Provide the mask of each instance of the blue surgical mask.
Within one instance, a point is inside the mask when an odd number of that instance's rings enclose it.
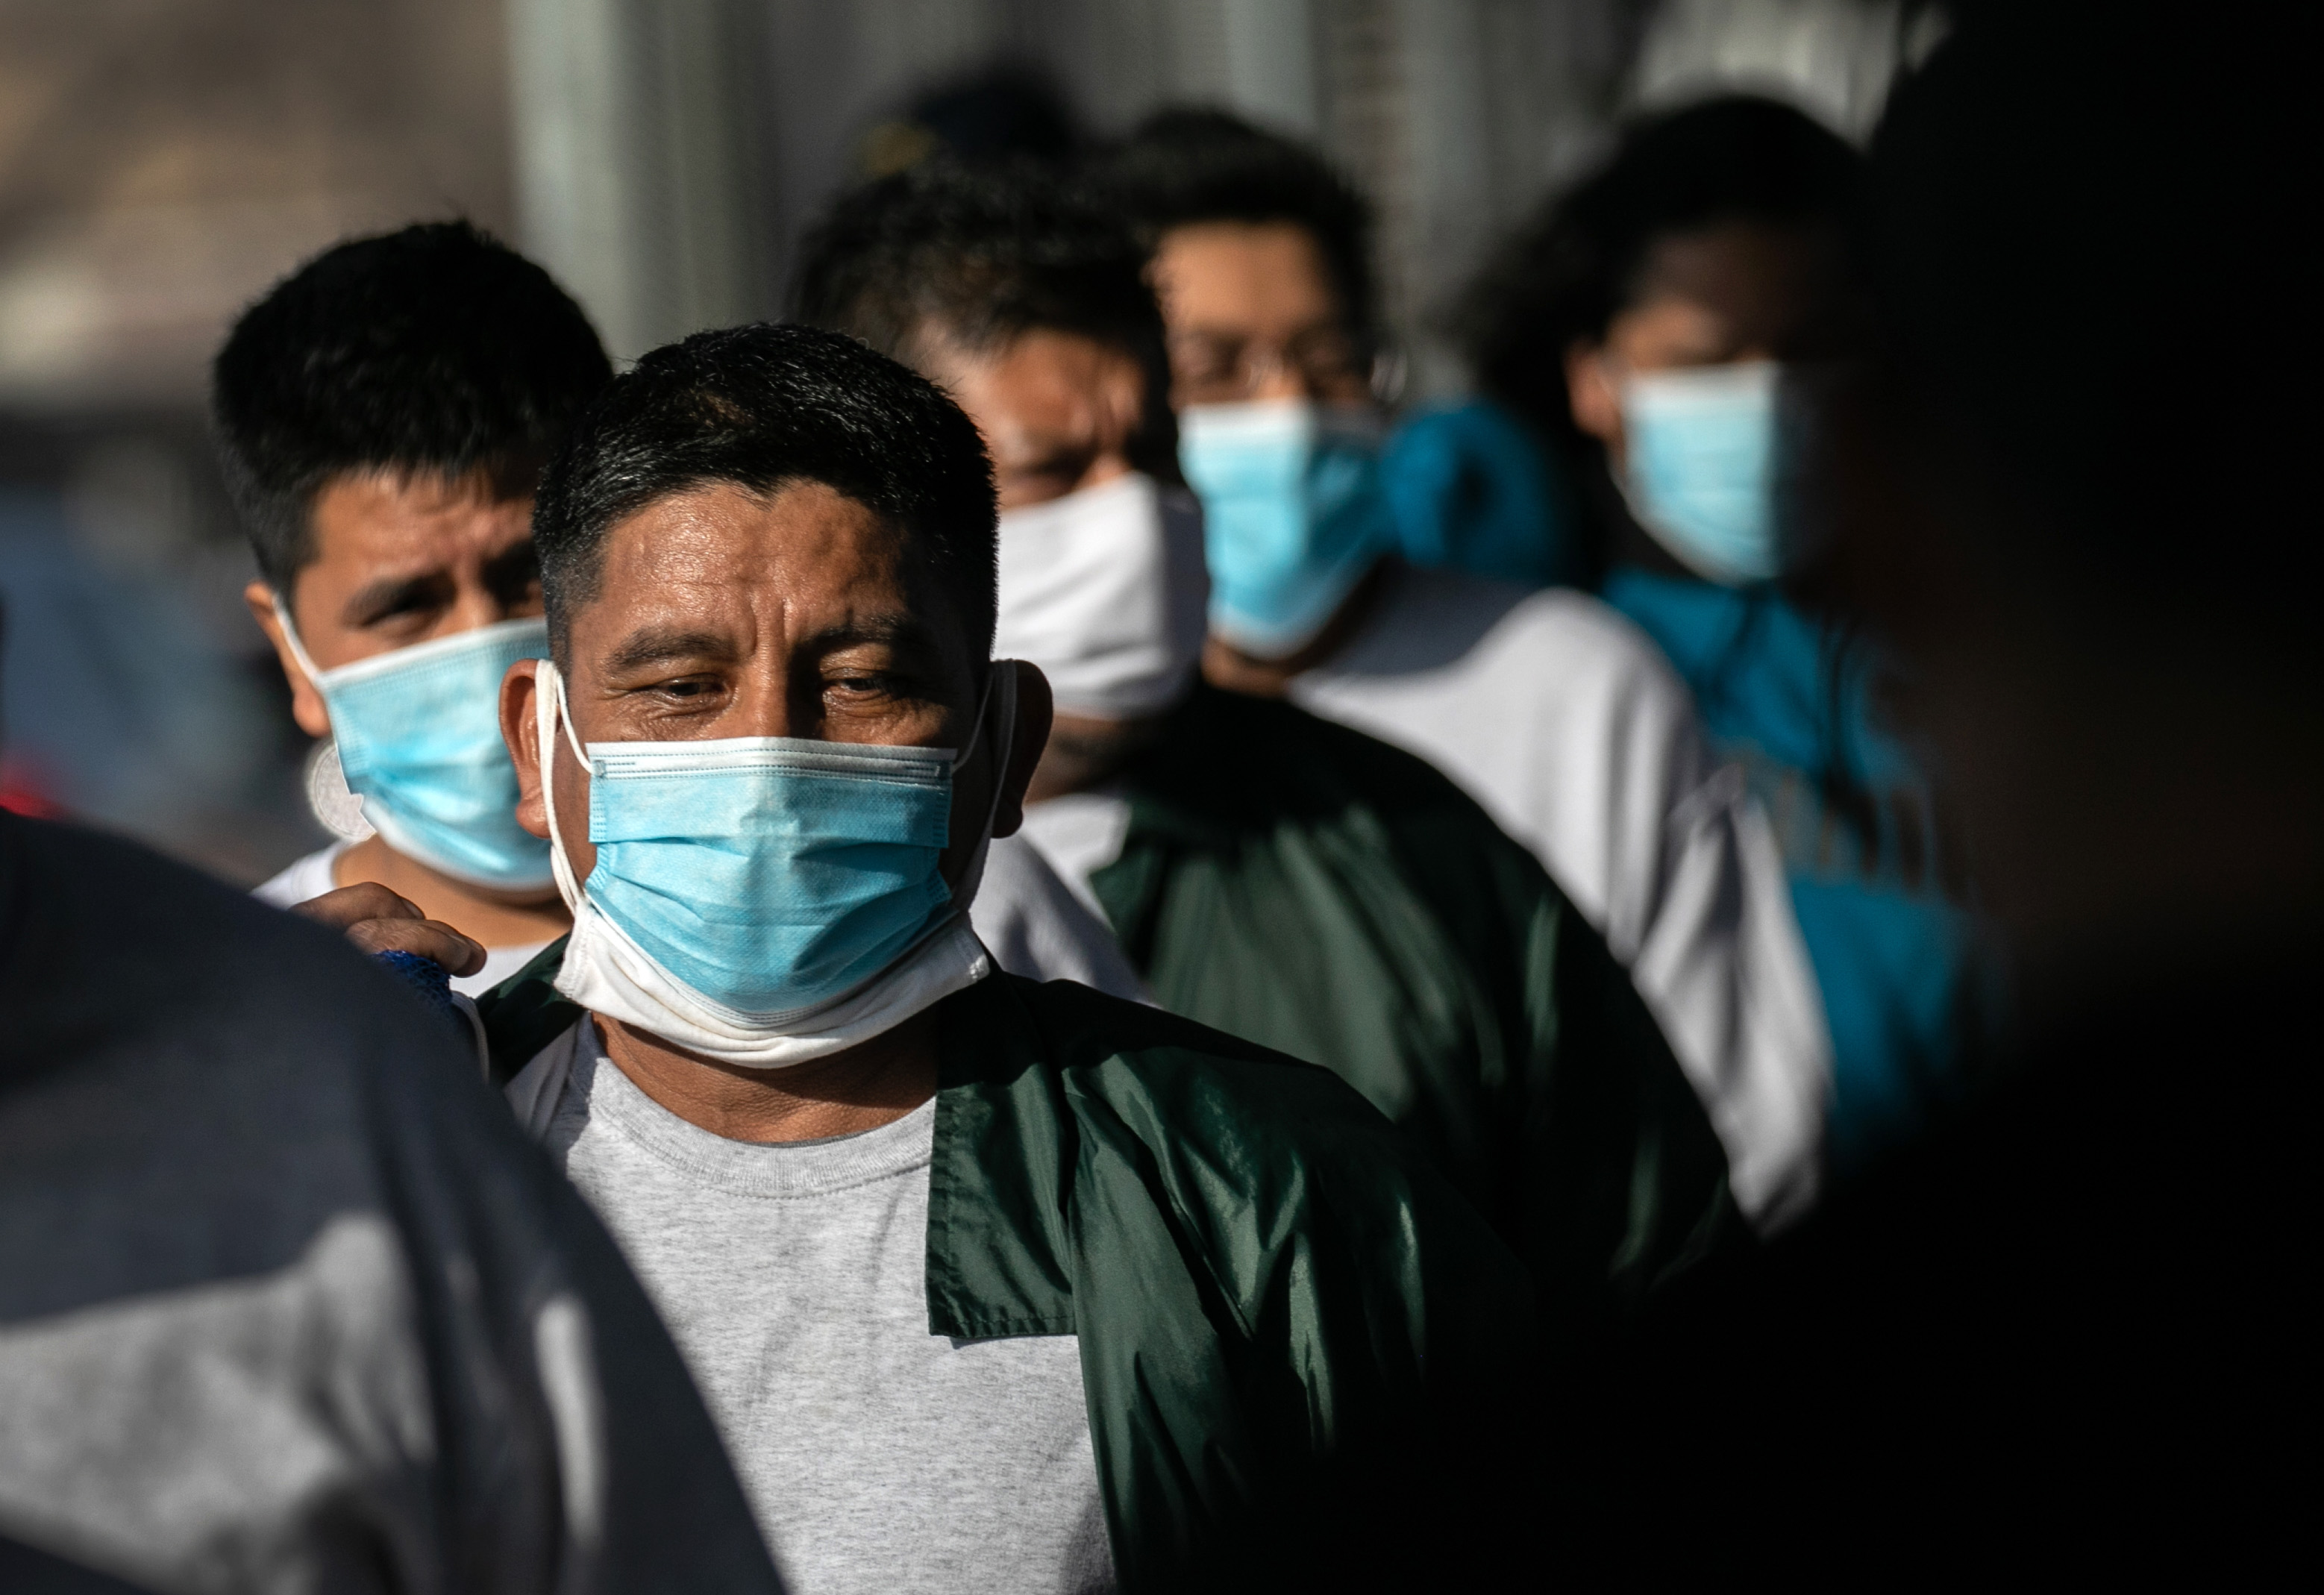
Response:
[[[598,970],[650,1029],[695,1049],[715,1052],[734,1030],[781,1027],[864,986],[955,917],[960,908],[939,871],[949,833],[955,753],[949,750],[750,736],[701,741],[592,742],[575,751],[591,771],[589,831],[596,862],[576,890],[559,851],[559,879],[577,916],[567,974],[584,978],[575,954],[626,966]],[[607,947],[584,948],[590,919],[603,920],[645,963]],[[564,718],[562,680],[544,664],[544,711]],[[701,1024],[702,1002],[724,1023]]]
[[[1776,502],[1779,366],[1767,361],[1632,374],[1619,383],[1626,441],[1625,496],[1637,521],[1683,564],[1711,580],[1731,585],[1771,579],[1780,572]]]
[[[324,671],[315,667],[279,598],[275,609],[294,656],[326,701],[345,782],[362,798],[364,817],[397,852],[460,880],[514,891],[546,888],[553,880],[548,846],[516,824],[517,779],[498,726],[500,685],[512,663],[549,655],[546,621],[536,618],[511,621],[414,645]]]
[[[1260,658],[1286,658],[1312,641],[1396,539],[1379,479],[1379,425],[1369,410],[1330,409],[1302,400],[1189,407],[1180,417],[1180,457],[1185,476],[1202,502],[1205,516],[1204,550],[1211,580],[1210,621],[1213,632],[1234,648]]]

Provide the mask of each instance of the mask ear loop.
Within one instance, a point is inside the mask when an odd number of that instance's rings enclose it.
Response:
[[[293,658],[312,685],[320,690],[319,678],[321,674],[305,648],[281,595],[276,591],[272,596],[272,608]]]
[[[582,768],[589,769],[589,759],[572,725],[563,678],[552,659],[539,660],[536,677],[536,740],[543,802],[550,835],[552,871],[561,897],[569,910],[578,915],[582,892],[562,844],[553,789],[553,769],[558,721],[563,720],[567,739]]]

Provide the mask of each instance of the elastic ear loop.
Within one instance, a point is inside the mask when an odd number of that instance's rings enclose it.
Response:
[[[578,913],[582,893],[562,844],[553,790],[554,746],[558,722],[562,719],[567,741],[583,769],[590,768],[587,755],[571,724],[561,673],[552,659],[539,660],[536,678],[536,740],[544,807],[550,834],[552,871],[561,896],[570,912]]]
[[[282,597],[278,591],[272,594],[272,605],[293,658],[313,686],[319,691],[318,678],[321,674],[307,651]]]

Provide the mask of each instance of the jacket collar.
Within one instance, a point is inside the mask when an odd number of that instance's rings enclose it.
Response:
[[[1072,1115],[1053,1073],[1041,1067],[1045,1048],[1036,1021],[1001,978],[988,978],[937,1004],[940,1065],[927,1247],[927,1288],[931,1333],[967,1340],[1073,1332],[1074,1320],[1064,1203],[1075,1141]],[[476,1001],[487,1035],[493,1083],[504,1088],[536,1054],[586,1016],[582,1009],[554,989],[566,943],[560,937],[518,973]]]

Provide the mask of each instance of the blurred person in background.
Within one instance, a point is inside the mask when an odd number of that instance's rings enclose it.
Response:
[[[1483,383],[1531,421],[1591,500],[1590,554],[1602,596],[1655,639],[1688,684],[1720,755],[1738,761],[1776,827],[1793,908],[1813,966],[1832,1050],[1829,1148],[1836,1170],[1852,1170],[1922,1127],[1954,1093],[1985,1029],[1963,860],[1919,762],[1873,710],[1871,655],[1845,628],[1787,597],[1781,583],[1813,562],[1796,533],[1805,506],[1795,484],[1804,383],[1864,346],[1867,316],[1862,254],[1867,184],[1864,157],[1799,110],[1738,97],[1701,104],[1639,124],[1605,163],[1518,235],[1472,295],[1472,354]]]
[[[512,671],[502,711],[531,830],[549,838],[577,927],[555,957],[487,1003],[518,1111],[613,1227],[651,1287],[711,1400],[784,1571],[805,1590],[835,1591],[1406,1587],[1438,1573],[1457,1584],[1499,1534],[1482,1439],[1522,1403],[1539,1357],[1522,1269],[1471,1209],[1362,1099],[1324,1071],[1084,985],[1002,974],[965,923],[990,839],[1016,830],[1051,711],[1039,670],[991,654],[996,566],[992,474],[974,426],[929,382],[847,337],[762,325],[699,335],[650,353],[596,404],[544,478],[537,515],[555,658]]]
[[[540,268],[464,223],[437,223],[343,244],[305,264],[243,316],[216,361],[214,395],[221,453],[263,572],[245,599],[279,654],[302,730],[335,740],[315,771],[320,808],[338,826],[358,834],[303,858],[257,890],[261,899],[346,928],[361,946],[408,951],[442,964],[463,993],[481,993],[513,975],[571,926],[543,844],[517,824],[515,779],[499,733],[499,684],[512,662],[546,656],[547,632],[530,521],[537,476],[578,413],[612,376],[610,364],[583,312]],[[978,927],[1006,967],[1136,996],[1141,989],[1108,934],[1023,843],[995,849]]]
[[[569,925],[542,844],[516,824],[514,777],[497,732],[498,682],[512,661],[547,652],[530,517],[534,480],[573,419],[611,377],[611,366],[582,310],[539,267],[458,221],[345,242],[305,264],[241,316],[214,364],[213,405],[223,468],[260,566],[245,601],[279,654],[300,729],[333,742],[313,775],[336,828],[353,834],[299,861],[256,890],[281,908],[307,904],[378,946],[400,945],[444,963],[463,991],[480,991],[513,973]]]
[[[2317,1424],[2313,1345],[2319,1052],[2312,994],[2324,910],[2324,707],[2308,584],[2290,579],[2312,544],[2316,249],[2300,194],[2317,143],[2310,18],[2282,7],[2028,4],[1978,7],[1897,95],[1875,141],[1877,314],[1885,374],[1840,413],[1834,586],[1908,662],[1914,713],[1956,781],[1986,894],[2014,959],[2012,1060],[1970,1107],[1766,1254],[1748,1289],[1713,1295],[1641,1361],[1622,1432],[1645,1435],[1615,1555],[1634,1578],[1644,1550],[1739,1568],[1810,1500],[1814,1527],[1786,1537],[1786,1568],[1845,1580],[2026,1574],[2230,1586],[2299,1581],[2316,1560],[2306,1448]],[[1669,1504],[1738,1434],[1757,1436],[1759,1465],[1685,1513]],[[1726,1366],[1753,1376],[1708,1394]]]
[[[1710,1109],[1729,1151],[1738,1198],[1756,1223],[1773,1229],[1811,1204],[1818,1184],[1831,1048],[1766,816],[1708,750],[1686,691],[1649,640],[1598,599],[1571,589],[1532,590],[1448,569],[1420,569],[1397,557],[1376,445],[1382,417],[1370,386],[1377,346],[1365,203],[1313,152],[1215,112],[1169,112],[1145,124],[1104,165],[1104,183],[1146,234],[1167,327],[1182,464],[1204,503],[1212,592],[1205,674],[1222,688],[1289,702],[1416,753],[1444,770],[1537,858],[1629,972]]]
[[[663,1327],[598,1222],[477,1083],[449,1031],[332,936],[262,908],[234,890],[116,838],[0,811],[0,1584],[12,1590],[641,1590],[776,1591],[779,1587],[715,1434]]]
[[[1447,781],[1410,756],[1279,702],[1222,692],[1198,678],[1204,624],[1200,517],[1174,469],[1161,317],[1142,273],[1144,252],[1121,220],[1035,167],[1003,173],[932,165],[843,197],[813,235],[803,257],[798,314],[905,358],[958,398],[993,455],[1001,500],[997,649],[1039,664],[1054,692],[1057,722],[1028,795],[1026,829],[1110,917],[1167,1008],[1336,1071],[1415,1138],[1536,1270],[1560,1342],[1615,1319],[1655,1286],[1721,1245],[1729,1220],[1719,1145],[1632,985],[1533,859]]]

